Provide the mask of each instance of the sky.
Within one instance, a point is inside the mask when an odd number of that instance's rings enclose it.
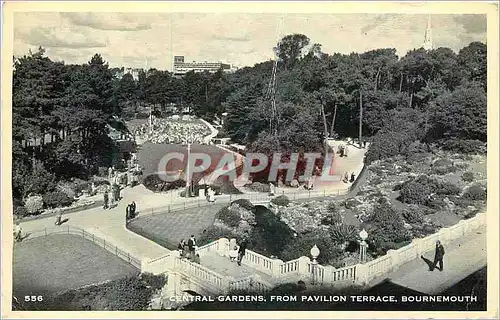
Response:
[[[127,13],[17,12],[14,16],[14,56],[22,56],[42,45],[46,50],[46,55],[53,60],[79,64],[88,62],[95,53],[101,54],[111,67],[153,68],[171,71],[173,55],[184,55],[186,61],[221,61],[238,67],[249,66],[274,58],[273,48],[279,38],[287,34],[300,33],[309,37],[312,43],[321,43],[323,52],[331,54],[337,52],[343,53],[362,52],[379,48],[395,48],[401,57],[410,49],[422,47],[428,16],[424,14],[336,14],[214,13]],[[456,52],[473,41],[486,42],[486,15],[440,15],[431,15],[433,47],[449,47]]]

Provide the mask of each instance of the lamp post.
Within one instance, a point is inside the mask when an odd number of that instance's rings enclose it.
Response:
[[[360,238],[361,238],[360,245],[360,253],[359,258],[361,263],[364,263],[366,259],[366,249],[368,245],[367,244],[365,241],[367,239],[368,235],[368,234],[364,228],[359,234]]]
[[[310,253],[312,257],[312,283],[313,285],[317,283],[317,260],[316,260],[320,253],[320,252],[319,248],[315,245],[311,248]]]

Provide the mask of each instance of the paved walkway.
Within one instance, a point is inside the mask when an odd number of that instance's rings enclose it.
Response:
[[[262,279],[271,284],[275,284],[276,282],[274,278],[264,273],[259,271],[254,268],[247,266],[243,264],[240,266],[235,262],[231,262],[229,257],[225,257],[221,256],[215,252],[205,252],[200,258],[200,264],[210,269],[219,274],[233,277],[235,280],[243,278],[249,276],[254,275],[258,275]]]
[[[125,209],[127,205],[133,201],[140,202],[139,196],[134,193],[134,189],[129,188],[122,190],[123,198],[114,209],[105,210],[100,207],[83,211],[76,212],[63,215],[63,219],[69,219],[67,224],[79,227],[100,237],[126,251],[140,259],[147,258],[154,258],[168,254],[169,251],[161,246],[132,232],[125,228]],[[49,218],[35,220],[31,221],[21,222],[22,230],[28,233],[35,230],[42,229],[46,227],[54,227],[55,217],[47,217]]]
[[[478,270],[486,266],[487,260],[486,242],[487,243],[486,231],[485,227],[474,233],[470,234],[451,243],[443,243],[445,248],[444,265],[444,271],[435,270],[431,272],[425,261],[419,258],[408,263],[394,273],[387,275],[393,283],[427,294],[437,294],[444,291]],[[423,256],[428,259],[433,260],[434,256],[434,252],[430,251]]]

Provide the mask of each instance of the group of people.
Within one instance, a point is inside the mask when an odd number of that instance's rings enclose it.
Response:
[[[205,124],[189,121],[172,121],[168,119],[154,118],[152,122],[152,127],[149,129],[149,123],[141,125],[135,132],[136,136],[138,136],[143,140],[155,143],[182,144],[192,143],[203,144],[206,136],[209,134],[209,129]]]
[[[192,236],[186,242],[183,238],[180,242],[178,246],[179,254],[181,258],[185,258],[192,261],[192,262],[200,264],[200,258],[199,254],[196,253],[197,244],[194,235],[190,235]]]
[[[126,210],[126,221],[127,221],[136,217],[136,203],[134,202],[130,203],[132,204],[127,205]]]
[[[351,174],[349,179],[349,177],[348,172],[345,172],[342,180],[345,183],[354,183],[355,179],[355,174],[353,171]]]
[[[103,209],[112,209],[120,199],[120,195],[119,188],[113,187],[112,186],[110,191],[106,190],[103,195],[104,204],[103,205]]]

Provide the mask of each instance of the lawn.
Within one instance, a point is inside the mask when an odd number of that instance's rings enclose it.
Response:
[[[49,236],[25,240],[21,243],[15,244],[13,252],[13,295],[20,299],[25,295],[46,295],[70,289],[75,289],[83,286],[121,278],[128,275],[136,274],[139,270],[107,251],[89,241],[74,235],[49,235]]]
[[[180,212],[173,212],[146,216],[137,218],[129,223],[128,228],[132,231],[145,237],[171,250],[176,250],[179,242],[183,239],[188,240],[191,235],[198,237],[202,234],[204,230],[210,227],[214,222],[216,213],[224,206],[219,204],[190,209]]]

